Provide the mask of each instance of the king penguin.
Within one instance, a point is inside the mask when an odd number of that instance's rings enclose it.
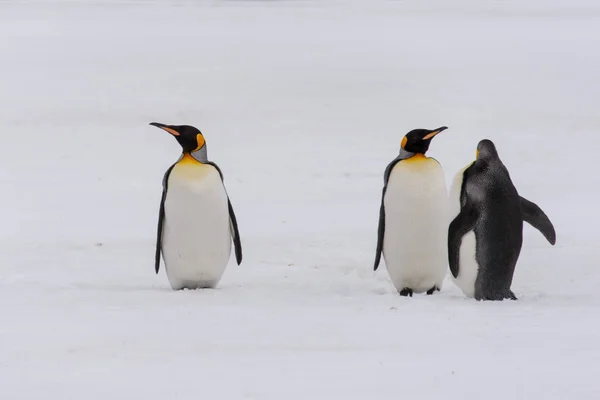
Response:
[[[476,152],[476,160],[458,172],[455,176],[450,190],[451,216],[455,216],[448,227],[448,260],[453,280],[466,296],[478,300],[492,300],[517,299],[511,289],[514,270],[521,251],[523,235],[523,221],[527,222],[542,233],[553,246],[556,240],[556,235],[553,225],[545,213],[534,203],[520,196],[511,179],[508,170],[500,159],[494,143],[487,139],[479,141]]]
[[[374,270],[378,268],[382,253],[390,277],[394,286],[401,296],[411,296],[415,293],[426,292],[429,296],[442,288],[443,281],[447,273],[447,249],[446,245],[447,223],[447,190],[443,170],[438,161],[425,155],[433,138],[448,128],[444,126],[433,130],[417,129],[408,132],[402,139],[399,154],[385,169],[379,219],[376,254]]]
[[[159,271],[161,252],[165,265],[165,269],[172,290],[207,288],[215,288],[221,278],[230,258],[232,240],[234,245],[237,264],[242,262],[242,247],[236,217],[224,185],[222,172],[214,162],[208,161],[206,144],[203,134],[193,126],[184,125],[174,126],[154,122],[149,125],[160,128],[174,136],[182,148],[182,153],[177,162],[167,169],[162,181],[162,195],[160,203],[155,258],[155,272]]]

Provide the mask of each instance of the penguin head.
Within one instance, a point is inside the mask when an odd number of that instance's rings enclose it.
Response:
[[[407,133],[403,138],[401,142],[401,149],[411,153],[420,153],[424,154],[428,151],[431,141],[435,136],[448,128],[445,126],[432,130],[422,129],[415,129]]]
[[[174,136],[182,148],[184,153],[189,153],[197,151],[205,147],[205,140],[203,134],[195,127],[187,125],[167,125],[154,122],[149,124],[164,130]]]
[[[491,140],[487,139],[483,139],[478,143],[476,151],[476,159],[480,159],[488,161],[499,159],[498,153],[494,144]]]

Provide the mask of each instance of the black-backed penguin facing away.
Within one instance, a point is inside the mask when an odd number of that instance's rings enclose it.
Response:
[[[480,300],[491,300],[516,299],[511,287],[515,267],[521,251],[523,234],[523,221],[527,222],[542,233],[553,246],[556,240],[555,230],[551,222],[544,212],[535,204],[520,196],[512,182],[508,170],[502,162],[492,141],[485,139],[480,141],[477,147],[476,160],[458,172],[450,188],[451,216],[455,216],[448,228],[448,258],[453,280],[466,296]]]
[[[441,166],[435,159],[425,156],[433,138],[448,127],[441,127],[435,130],[417,129],[411,131],[402,138],[399,155],[385,168],[379,220],[376,254],[374,270],[378,268],[382,253],[390,277],[394,286],[402,296],[412,296],[414,292],[431,294],[442,289],[443,281],[447,273],[447,191],[444,174]]]
[[[230,258],[232,239],[234,244],[237,264],[242,262],[242,248],[235,214],[224,185],[222,172],[215,163],[208,161],[206,144],[203,134],[195,127],[184,125],[177,126],[154,123],[149,124],[164,130],[174,136],[182,148],[182,153],[178,161],[169,168],[164,175],[162,183],[162,195],[159,212],[155,260],[155,272],[159,271],[161,252],[164,260],[166,273],[172,289],[177,290],[183,289],[214,288],[221,279]]]

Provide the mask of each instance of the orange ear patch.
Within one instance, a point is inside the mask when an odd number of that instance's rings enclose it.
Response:
[[[401,147],[403,150],[407,142],[407,138],[408,137],[404,136],[401,142]]]
[[[205,140],[202,134],[197,134],[197,136],[196,138],[198,146],[194,151],[196,151],[200,149],[204,146],[205,142]]]

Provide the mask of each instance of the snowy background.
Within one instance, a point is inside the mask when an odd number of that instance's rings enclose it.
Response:
[[[405,398],[600,399],[600,303],[598,177],[600,70],[600,6],[597,1],[436,1],[432,2],[132,1],[0,1],[0,155],[2,227],[0,241],[0,391],[1,399],[400,399]],[[384,267],[372,272],[383,169],[396,156],[402,135],[414,128],[434,128],[445,124],[450,128],[434,140],[429,153],[443,164],[449,185],[455,172],[473,159],[479,139],[493,139],[521,194],[543,207],[557,229],[557,245],[552,248],[539,232],[526,225],[524,246],[512,286],[518,302],[484,303],[466,299],[449,279],[440,294],[401,299],[392,287]],[[162,268],[158,277],[153,272],[154,241],[162,175],[181,152],[173,137],[149,125],[151,121],[195,125],[205,133],[210,158],[219,164],[239,220],[245,263],[237,267],[232,259],[218,290],[172,292]]]

